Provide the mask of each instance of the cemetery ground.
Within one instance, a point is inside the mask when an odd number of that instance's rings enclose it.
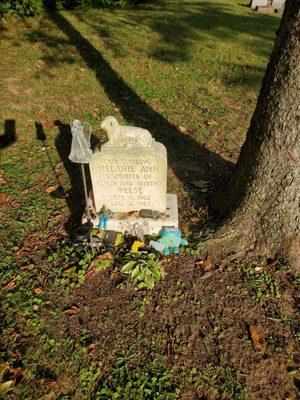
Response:
[[[222,260],[216,264],[202,256],[206,241],[218,224],[208,209],[208,197],[231,170],[244,139],[279,23],[279,16],[260,15],[249,10],[240,0],[200,1],[149,4],[122,10],[65,12],[23,20],[11,18],[1,21],[1,98],[0,109],[4,129],[0,137],[1,273],[1,398],[5,384],[11,387],[5,396],[14,399],[296,399],[299,386],[299,327],[296,313],[297,277],[283,260]],[[190,247],[179,255],[161,258],[167,275],[150,290],[137,290],[121,272],[116,258],[109,265],[92,261],[88,248],[76,248],[68,241],[68,233],[79,220],[83,209],[83,196],[79,168],[68,160],[71,139],[69,125],[71,119],[77,118],[92,123],[94,143],[105,139],[99,123],[108,115],[115,115],[120,122],[145,127],[167,147],[169,159],[168,192],[178,193],[181,227]]]

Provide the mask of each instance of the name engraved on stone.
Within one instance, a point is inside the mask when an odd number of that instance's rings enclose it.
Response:
[[[152,139],[147,132],[147,145],[139,148],[141,140],[138,138],[139,128],[133,127],[133,131],[136,136],[134,143],[138,145],[133,145],[132,135],[130,135],[130,127],[124,127],[126,135],[130,138],[129,146],[126,145],[126,138],[124,132],[122,141],[120,146],[118,146],[117,134],[114,133],[114,146],[105,144],[101,147],[101,151],[94,153],[90,166],[95,205],[97,212],[104,204],[115,212],[126,212],[148,208],[162,212],[166,212],[166,192],[167,170],[167,159],[165,147]],[[122,127],[118,124],[118,131]],[[141,134],[145,135],[144,129]]]

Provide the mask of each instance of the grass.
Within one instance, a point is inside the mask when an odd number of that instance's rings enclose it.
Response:
[[[280,17],[253,13],[238,0],[216,0],[212,2],[200,1],[151,3],[128,9],[66,12],[23,20],[15,18],[0,21],[1,48],[0,71],[2,131],[0,135],[0,195],[1,217],[0,247],[1,287],[1,345],[0,362],[7,363],[2,382],[15,381],[7,396],[13,399],[56,399],[126,398],[172,399],[185,394],[184,382],[188,367],[175,370],[160,346],[165,343],[171,358],[173,341],[158,329],[151,340],[141,334],[128,355],[122,341],[108,342],[106,355],[99,358],[90,345],[101,340],[96,338],[100,324],[87,330],[86,321],[76,315],[67,316],[63,309],[73,306],[88,314],[91,305],[72,303],[75,289],[85,290],[85,276],[91,256],[84,250],[75,250],[67,241],[66,234],[81,217],[83,198],[79,169],[68,160],[70,145],[69,122],[75,118],[90,122],[94,130],[93,142],[104,140],[99,122],[107,115],[115,115],[120,122],[146,127],[167,147],[169,162],[168,181],[169,191],[178,193],[184,231],[195,238],[194,229],[210,233],[210,219],[207,215],[206,196],[191,184],[193,180],[204,179],[213,185],[218,177],[226,175],[235,161],[244,139],[279,23]],[[219,359],[211,359],[209,368],[191,379],[198,388],[209,386],[212,391],[221,389],[225,398],[243,398],[246,392],[242,372],[233,365],[221,363]],[[135,310],[133,314],[142,319],[158,301],[154,290],[152,298],[133,297],[128,300]],[[187,299],[188,285],[176,283],[174,293],[161,295],[165,307]],[[187,252],[196,257],[203,245],[196,242]],[[253,275],[250,280],[255,290],[260,290],[261,278]],[[113,311],[108,307],[103,315],[102,325],[110,321]],[[119,325],[119,331],[125,335],[133,329],[128,325]],[[150,353],[145,355],[134,349],[140,342]],[[169,270],[163,285],[168,285],[174,271]],[[172,327],[168,326],[168,336],[172,336]],[[65,329],[69,323],[74,334]],[[193,302],[200,307],[202,298]],[[109,270],[100,272],[105,277]]]

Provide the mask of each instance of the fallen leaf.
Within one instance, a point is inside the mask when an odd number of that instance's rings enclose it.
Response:
[[[95,275],[96,274],[94,269],[92,268],[88,269],[88,270],[85,275],[86,280],[88,280],[92,279]]]
[[[218,122],[214,120],[209,120],[211,121],[207,121],[206,124],[210,126],[217,126],[218,124]]]
[[[1,178],[0,179],[0,184],[3,185],[1,184],[6,184],[6,183],[5,179]]]
[[[89,354],[90,353],[94,350],[95,346],[94,342],[93,344],[92,342],[91,344],[87,346],[87,350]]]
[[[11,202],[11,206],[15,208],[19,207],[20,205],[20,203],[16,200],[15,200]]]
[[[266,348],[266,344],[264,339],[262,335],[257,329],[250,325],[249,328],[250,335],[252,343],[255,349],[264,351]]]
[[[8,202],[9,201],[11,196],[9,194],[2,192],[0,192],[0,204],[4,204]]]
[[[54,186],[51,186],[47,188],[46,187],[45,192],[49,194],[54,192],[56,189]]]
[[[2,169],[0,169],[0,176],[4,175],[4,172],[6,172]]]
[[[204,271],[210,271],[212,269],[213,263],[210,257],[207,257],[207,259],[203,261],[203,267]]]
[[[0,384],[0,394],[4,394],[13,384],[13,380],[11,380]]]
[[[113,259],[113,255],[109,252],[106,252],[106,253],[98,255],[94,260],[93,259],[90,265],[90,269],[91,269],[97,265],[100,264],[98,263],[105,260],[109,260]]]
[[[36,311],[40,310],[39,309],[39,306],[36,304],[33,305],[33,310]]]
[[[102,254],[97,257],[100,260],[108,260],[106,259],[110,260],[113,259],[113,255],[109,252],[105,252],[107,253]]]
[[[183,133],[187,132],[187,128],[182,126],[178,125],[178,128],[181,133]]]
[[[74,305],[70,308],[65,310],[64,313],[71,315],[72,315],[80,313],[80,308]]]
[[[40,288],[35,288],[34,291],[36,294],[40,294],[42,291],[42,289]]]
[[[28,246],[23,246],[23,247],[19,249],[16,253],[17,257],[18,256],[21,254],[26,253],[30,253],[32,250],[32,248]]]
[[[13,279],[5,285],[2,288],[1,286],[1,291],[6,291],[10,290],[14,287],[15,283],[15,278]]]

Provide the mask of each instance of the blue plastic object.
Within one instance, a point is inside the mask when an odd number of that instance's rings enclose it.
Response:
[[[180,231],[172,228],[173,229],[166,229],[163,231],[160,239],[156,241],[150,241],[150,246],[154,248],[161,253],[165,255],[170,255],[171,253],[178,254],[180,250],[180,246],[187,246],[188,242],[184,239],[183,240],[182,235]]]

